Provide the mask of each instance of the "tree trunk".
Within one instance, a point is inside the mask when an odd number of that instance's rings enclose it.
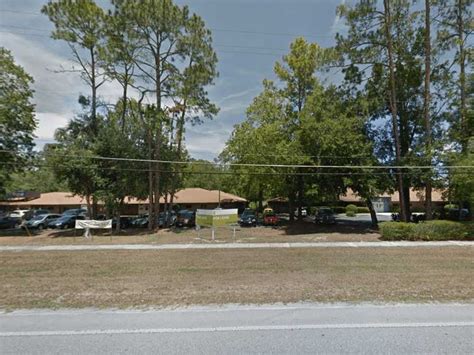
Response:
[[[178,121],[176,124],[176,129],[177,153],[176,151],[177,161],[181,161],[182,138],[184,131],[185,116],[186,110],[186,98],[183,102],[183,107],[181,107],[181,115],[178,119]],[[172,179],[171,185],[170,198],[170,211],[172,211],[174,202],[174,196],[176,192],[176,184],[178,180],[178,173]],[[179,169],[181,165],[179,165],[178,168]]]
[[[156,99],[156,104],[157,126],[156,139],[154,143],[155,153],[155,158],[157,161],[155,164],[156,173],[155,171],[154,198],[155,207],[153,215],[155,222],[158,216],[160,209],[160,202],[159,202],[161,193],[160,190],[160,166],[159,161],[161,157],[162,132],[163,124],[162,119],[163,119],[162,115],[161,100],[162,102],[161,93],[161,74],[162,70],[161,68],[160,47],[158,46],[157,50],[157,54],[155,57],[155,77]]]
[[[289,220],[290,222],[294,222],[294,205],[295,195],[293,191],[290,191],[289,196],[288,204],[289,208]]]
[[[263,190],[261,184],[259,184],[258,201],[258,209],[259,213],[262,213],[263,211]]]
[[[424,116],[426,156],[428,164],[430,167],[432,163],[431,142],[431,133],[430,110],[430,93],[431,59],[431,19],[430,15],[431,5],[430,0],[425,0],[425,74],[424,97]],[[429,170],[426,177],[425,190],[425,213],[427,221],[432,219],[432,197],[431,170]]]
[[[95,58],[94,47],[90,47],[91,63],[91,86],[92,92],[91,111],[92,131],[94,135],[97,134],[97,121],[96,117],[97,107],[97,96],[96,73],[96,67]]]
[[[393,48],[391,30],[391,17],[390,0],[384,0],[384,24],[387,46],[390,84],[389,95],[390,108],[392,120],[392,127],[395,145],[396,163],[398,167],[401,163],[401,151],[398,124],[398,118],[397,99],[395,77],[395,69],[393,57]],[[403,221],[408,221],[405,211],[405,205],[403,177],[402,170],[397,168],[397,177],[400,206],[400,219]]]
[[[90,219],[92,216],[92,209],[90,199],[90,195],[87,194],[85,197],[87,206],[87,213]]]
[[[461,132],[461,145],[463,153],[467,151],[470,131],[468,124],[467,112],[466,99],[466,74],[465,70],[466,60],[466,52],[464,42],[464,28],[465,26],[463,18],[463,3],[466,0],[457,0],[457,25],[459,49],[459,64],[460,76],[459,80],[460,84],[460,110]]]
[[[98,202],[96,197],[94,196],[92,196],[92,219],[97,219],[98,211]]]
[[[302,210],[304,197],[304,180],[302,175],[299,175],[298,178],[298,220],[301,221],[303,220]]]
[[[377,228],[378,225],[378,221],[375,209],[374,208],[371,198],[367,198],[366,201],[367,206],[369,210],[371,217],[371,223],[373,228]]]

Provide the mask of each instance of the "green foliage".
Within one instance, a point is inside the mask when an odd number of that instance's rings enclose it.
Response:
[[[34,145],[33,140],[34,136],[33,133],[37,125],[34,115],[34,105],[32,104],[33,92],[31,86],[33,82],[33,78],[25,72],[23,68],[15,63],[10,51],[0,46],[0,149],[8,151],[0,151],[0,160],[2,163],[0,166],[0,193],[5,191],[5,185],[11,178],[11,173],[20,172],[24,169],[28,162],[26,156],[30,154]]]
[[[450,188],[452,197],[457,201],[464,201],[470,204],[470,206],[474,206],[474,174],[472,170],[454,169],[450,173]],[[464,166],[474,166],[474,138],[471,138],[466,152],[458,155],[454,160],[453,165]]]
[[[383,222],[379,224],[379,229],[383,240],[413,240],[414,232],[414,228],[416,224],[400,222]]]
[[[370,213],[370,211],[368,207],[359,207],[358,205],[356,213]]]
[[[349,204],[345,207],[345,212],[347,216],[352,217],[356,216],[358,209],[357,205]]]
[[[471,238],[474,236],[474,225],[471,223],[465,223],[441,220],[435,220],[431,221],[425,221],[417,224],[398,222],[384,222],[380,224],[380,231],[383,240],[424,240],[428,241],[447,240],[461,240]]]
[[[210,162],[203,160],[189,160],[193,163],[188,165],[183,169],[184,180],[183,183],[183,188],[191,188],[196,187],[211,190],[215,190],[222,189],[226,191],[232,191],[226,188],[223,188],[222,183],[222,175],[219,174],[223,171]]]

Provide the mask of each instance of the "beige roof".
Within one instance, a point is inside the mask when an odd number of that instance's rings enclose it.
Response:
[[[78,195],[74,195],[69,192],[50,192],[48,193],[42,193],[39,198],[34,199],[26,201],[10,202],[2,202],[1,204],[5,205],[20,206],[37,206],[60,205],[86,205],[86,200]]]
[[[188,188],[177,191],[174,196],[174,203],[181,204],[202,204],[219,203],[219,190],[208,190],[200,188]],[[246,202],[247,200],[238,196],[228,193],[221,191],[220,194],[220,202]],[[125,203],[130,204],[144,204],[148,203],[148,199],[142,200],[138,200],[134,197],[125,199]],[[164,197],[160,197],[160,203],[164,203],[165,201]]]
[[[86,205],[86,199],[68,192],[51,192],[49,193],[42,193],[40,197],[29,201],[7,202],[0,202],[1,205],[22,206],[37,206],[80,205]],[[174,203],[185,204],[203,204],[218,203],[219,197],[219,190],[209,190],[198,188],[188,188],[180,190],[175,194]],[[235,195],[221,191],[220,194],[220,202],[246,202],[245,199]],[[148,199],[144,200],[138,200],[135,198],[132,197],[124,199],[126,204],[144,204],[148,203]],[[160,203],[164,203],[164,197],[160,198]]]
[[[352,189],[348,188],[345,195],[340,195],[340,200],[344,202],[357,202],[361,201],[361,197],[355,193]],[[425,200],[424,195],[424,191],[415,190],[413,187],[410,191],[410,201],[414,202],[415,201],[421,202]],[[432,202],[439,202],[444,201],[443,196],[443,191],[438,189],[432,189]],[[399,202],[399,196],[398,192],[392,194],[384,193],[378,197],[390,197],[392,202]]]

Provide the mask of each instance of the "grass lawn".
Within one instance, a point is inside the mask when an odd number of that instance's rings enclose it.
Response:
[[[81,231],[77,231],[75,236],[74,230],[55,230],[33,231],[34,235],[30,236],[24,231],[18,230],[11,232],[0,231],[0,245],[45,245],[68,244],[158,244],[181,243],[212,243],[210,229],[202,229],[199,233],[192,229],[163,229],[151,234],[146,229],[124,230],[118,235],[109,232],[93,231],[94,238],[90,240],[81,237]],[[380,236],[378,233],[363,226],[351,225],[322,226],[306,222],[298,224],[276,227],[236,228],[235,238],[230,227],[219,228],[216,233],[216,243],[226,243],[230,242],[245,243],[272,242],[313,242],[346,241],[354,242],[361,241],[377,241]]]
[[[135,307],[203,304],[295,302],[302,301],[329,302],[392,301],[398,302],[469,301],[474,300],[473,263],[474,249],[470,247],[448,247],[444,248],[327,249],[270,249],[134,251],[28,252],[0,252],[0,307],[5,309],[26,308],[87,307]]]

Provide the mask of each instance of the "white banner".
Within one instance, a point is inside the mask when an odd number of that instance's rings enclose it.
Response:
[[[94,229],[111,229],[112,227],[112,219],[108,220],[76,220],[75,224],[75,228],[78,229],[87,229],[85,228]]]

